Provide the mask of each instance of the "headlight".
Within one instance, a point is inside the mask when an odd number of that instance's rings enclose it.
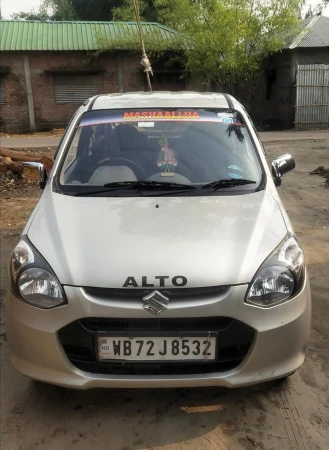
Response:
[[[11,256],[10,263],[10,274],[11,288],[13,292],[17,297],[34,306],[39,308],[48,309],[62,305],[67,302],[62,288],[54,273],[48,264],[24,236],[14,249]]]
[[[248,291],[245,302],[251,304],[261,307],[268,308],[277,305],[286,301],[298,292],[303,282],[304,266],[304,255],[295,237],[289,233],[283,242],[279,246],[270,256],[261,267],[254,278]]]
[[[24,271],[19,278],[18,283],[21,296],[28,302],[36,306],[43,308],[50,308],[61,305],[63,302],[63,298],[60,286],[55,278],[50,273],[43,269],[35,268],[29,268]]]

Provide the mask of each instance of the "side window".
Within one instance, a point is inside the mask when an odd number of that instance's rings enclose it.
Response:
[[[67,155],[63,169],[66,170],[69,166],[76,158],[79,146],[80,139],[81,135],[81,128],[78,128],[76,132]]]
[[[76,115],[74,115],[71,119],[66,128],[64,132],[56,149],[54,156],[54,160],[55,160],[61,147],[62,143],[67,132],[71,125],[71,124],[75,118]]]

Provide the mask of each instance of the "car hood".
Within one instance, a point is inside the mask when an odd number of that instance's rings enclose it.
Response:
[[[50,192],[41,199],[28,231],[28,238],[51,266],[62,284],[90,287],[122,288],[130,276],[128,287],[142,287],[142,283],[160,287],[159,276],[165,276],[165,287],[183,283],[182,278],[171,280],[175,277],[185,277],[187,281],[186,287],[198,287],[249,283],[262,263],[283,239],[287,231],[279,206],[269,192],[262,191],[250,194],[229,196],[172,197],[73,197]]]

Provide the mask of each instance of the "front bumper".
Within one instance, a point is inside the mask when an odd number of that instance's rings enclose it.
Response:
[[[235,387],[254,384],[271,380],[293,373],[304,361],[309,333],[311,317],[311,298],[308,278],[306,274],[303,288],[299,294],[288,302],[270,309],[264,309],[244,304],[247,286],[236,286],[229,289],[224,294],[200,300],[173,301],[169,310],[162,315],[162,320],[178,318],[210,318],[215,317],[230,318],[243,324],[254,331],[252,342],[246,355],[238,366],[232,369],[212,372],[162,375],[155,374],[133,375],[119,374],[93,373],[81,370],[69,360],[68,355],[60,341],[60,330],[82,319],[100,318],[151,319],[150,315],[143,309],[140,301],[125,302],[91,297],[83,289],[72,287],[64,287],[69,302],[65,306],[46,311],[29,306],[18,299],[10,292],[7,294],[6,305],[7,328],[12,362],[16,369],[27,376],[42,381],[67,387],[83,389],[104,387],[133,388],[185,387],[202,386],[216,386]]]

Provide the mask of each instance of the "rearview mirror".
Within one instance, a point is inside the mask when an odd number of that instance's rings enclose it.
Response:
[[[295,162],[293,157],[289,154],[285,154],[278,157],[272,161],[272,173],[276,187],[281,185],[281,177],[288,172],[294,169],[295,167]]]
[[[32,162],[24,162],[23,164],[23,168],[22,177],[26,179],[34,180],[39,182],[41,190],[42,189],[44,189],[47,179],[47,174],[44,166],[42,163]]]

